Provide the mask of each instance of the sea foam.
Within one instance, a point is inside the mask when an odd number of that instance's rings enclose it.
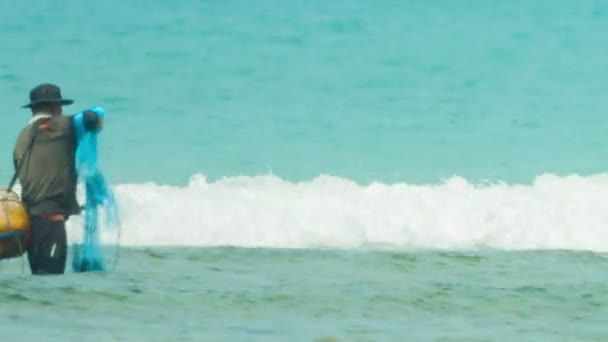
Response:
[[[391,184],[373,183],[363,185],[344,178],[322,176],[306,182],[290,182],[275,176],[237,177],[210,182],[202,175],[193,176],[188,186],[182,187],[148,184],[122,184],[114,187],[121,215],[121,244],[128,246],[225,246],[287,248],[306,248],[325,247],[334,248],[383,247],[403,249],[467,249],[486,248],[508,250],[531,249],[565,249],[608,251],[608,174],[587,177],[546,175],[539,175],[531,185],[516,185],[501,183],[473,184],[460,177],[453,177],[440,184],[432,185]],[[74,217],[68,222],[69,240],[79,240],[82,224],[81,217]],[[112,231],[103,231],[103,243],[112,243],[117,235]]]

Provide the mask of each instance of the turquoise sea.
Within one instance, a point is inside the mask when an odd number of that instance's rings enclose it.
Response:
[[[105,106],[108,115],[101,138],[101,168],[114,187],[121,214],[119,259],[114,256],[117,231],[103,231],[109,259],[118,261],[114,272],[32,278],[20,259],[0,262],[0,338],[4,340],[48,340],[343,341],[450,341],[539,340],[608,341],[608,158],[608,102],[605,95],[608,84],[608,4],[605,0],[558,1],[404,0],[300,1],[184,0],[0,1],[0,178],[8,183],[12,170],[11,152],[18,132],[31,116],[24,106],[30,89],[41,82],[57,83],[76,104],[63,108],[68,115],[94,105]],[[70,242],[81,239],[82,217],[68,221]]]

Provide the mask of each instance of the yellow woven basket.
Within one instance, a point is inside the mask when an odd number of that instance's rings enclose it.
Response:
[[[30,224],[28,215],[26,210],[18,195],[14,191],[9,192],[5,189],[0,189],[0,259],[6,259],[21,256],[25,251],[25,244],[29,236]]]

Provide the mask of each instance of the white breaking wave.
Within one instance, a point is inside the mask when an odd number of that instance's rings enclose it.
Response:
[[[209,182],[202,176],[194,176],[186,187],[176,187],[151,184],[132,184],[118,185],[114,188],[122,220],[121,244],[128,246],[225,246],[291,248],[324,247],[349,248],[376,246],[403,248],[461,249],[488,248],[509,250],[526,249],[564,249],[608,251],[608,174],[586,177],[576,176],[560,177],[548,174],[539,176],[531,185],[509,185],[503,183],[476,185],[456,176],[439,185],[380,184],[359,185],[347,179],[327,176],[321,176],[311,181],[294,183],[272,176],[226,178],[215,182]],[[82,219],[77,217],[68,222],[70,239],[79,239]],[[115,235],[105,234],[103,242],[112,243]]]

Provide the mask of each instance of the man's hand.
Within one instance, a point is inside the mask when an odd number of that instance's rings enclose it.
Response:
[[[83,114],[83,121],[84,127],[86,131],[101,131],[103,127],[103,120],[98,114],[91,110],[86,110]]]

